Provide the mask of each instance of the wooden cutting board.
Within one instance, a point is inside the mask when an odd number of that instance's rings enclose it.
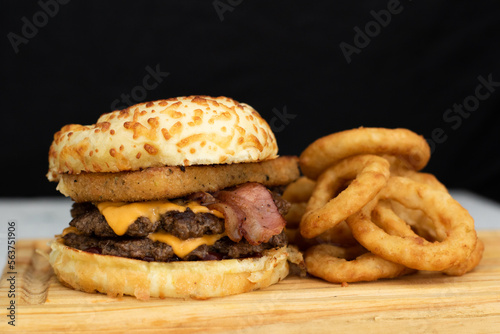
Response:
[[[482,262],[474,271],[461,277],[450,277],[437,273],[424,272],[396,279],[365,283],[353,283],[346,287],[313,278],[290,277],[268,289],[229,297],[202,300],[153,299],[145,302],[129,297],[118,299],[99,294],[87,294],[69,289],[59,284],[45,258],[37,253],[36,248],[48,253],[47,240],[21,240],[16,243],[15,298],[8,298],[10,287],[8,266],[4,269],[0,286],[1,309],[0,332],[81,332],[104,333],[137,332],[169,332],[182,333],[193,332],[216,333],[237,332],[280,333],[329,332],[370,333],[500,333],[500,231],[483,231],[478,233],[486,247]],[[15,327],[8,325],[10,300],[15,300]]]

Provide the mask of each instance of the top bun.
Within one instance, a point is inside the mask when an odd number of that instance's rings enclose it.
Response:
[[[67,125],[55,134],[49,153],[49,171],[47,176],[50,181],[58,181],[62,173],[77,174],[84,172],[114,172],[138,170],[150,167],[225,164],[248,162],[256,162],[276,158],[278,149],[275,137],[267,122],[250,106],[226,97],[188,96],[137,104],[126,109],[118,110],[102,115],[94,125],[86,126],[74,124]]]

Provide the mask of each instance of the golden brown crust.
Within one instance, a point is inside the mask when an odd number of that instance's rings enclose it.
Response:
[[[343,222],[313,238],[306,238],[301,235],[300,231],[287,233],[289,244],[297,245],[299,249],[304,251],[311,247],[315,245],[322,244],[326,243],[333,244],[344,247],[353,246],[359,243],[354,238],[349,227],[345,221]],[[287,227],[287,231],[289,230]]]
[[[255,258],[214,261],[184,261],[167,263],[157,262],[149,262],[112,256],[94,254],[70,248],[59,241],[53,241],[51,245],[52,251],[49,256],[49,260],[58,279],[65,285],[81,291],[106,293],[111,296],[117,296],[130,295],[145,301],[151,297],[164,297],[204,299],[232,295],[265,288],[280,281],[288,275],[289,271],[287,260],[289,254],[286,247],[274,250],[265,251],[261,257]]]
[[[355,129],[347,130],[335,133],[319,138],[307,147],[300,155],[300,164],[303,174],[311,179],[316,180],[325,169],[348,157],[361,154],[392,155],[400,159],[405,161],[416,170],[420,170],[425,167],[430,158],[430,148],[425,139],[421,136],[407,129],[365,128],[361,127]]]
[[[391,262],[365,250],[358,245],[348,248],[344,248],[329,244],[314,245],[305,252],[305,260],[308,272],[312,275],[333,283],[372,281],[384,278],[392,278],[416,272],[415,270],[407,268],[403,265]]]
[[[279,158],[258,163],[248,163],[225,165],[178,167],[149,168],[142,171],[114,173],[84,173],[76,175],[64,174],[57,189],[77,202],[122,201],[139,201],[181,197],[197,191],[213,191],[247,182],[259,182],[266,186],[274,186],[288,184],[299,177],[298,158],[293,156],[284,156]]]
[[[484,243],[478,238],[475,248],[469,257],[464,261],[443,271],[446,275],[455,276],[460,276],[473,270],[480,262],[483,256],[484,248]]]
[[[291,204],[290,208],[288,212],[284,217],[287,222],[287,227],[292,228],[298,227],[300,221],[306,210],[307,203],[314,189],[315,182],[307,178],[302,176],[295,181],[287,185],[283,193],[282,198],[287,201]]]
[[[49,171],[47,175],[50,181],[58,181],[61,174],[78,174],[82,172],[109,172],[132,171],[151,167],[204,165],[226,163],[256,162],[276,158],[278,149],[275,137],[266,121],[250,106],[225,97],[187,96],[137,104],[126,109],[103,114],[94,125],[87,126],[76,124],[67,125],[54,135],[54,140],[49,151]]]
[[[282,197],[286,200],[291,203],[298,203],[307,202],[311,196],[315,186],[315,182],[303,176],[293,182],[289,184],[284,191]]]

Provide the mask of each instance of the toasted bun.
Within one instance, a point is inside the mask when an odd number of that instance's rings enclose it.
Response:
[[[94,125],[86,126],[74,124],[67,125],[54,135],[54,139],[49,152],[49,171],[47,176],[50,181],[59,181],[61,173],[78,174],[82,172],[109,172],[132,171],[150,167],[225,164],[247,162],[256,162],[277,157],[278,148],[275,137],[266,121],[250,106],[225,97],[188,96],[137,104],[126,109],[103,114]]]
[[[52,250],[49,260],[59,280],[64,284],[75,289],[87,292],[99,292],[114,296],[132,295],[144,301],[150,297],[170,297],[203,299],[237,294],[264,288],[276,283],[285,278],[289,272],[289,267],[287,262],[288,252],[286,247],[274,250],[265,251],[261,257],[244,259],[235,259],[216,261],[186,261],[168,263],[156,262],[149,262],[113,256],[93,254],[65,246],[59,239],[51,243]]]

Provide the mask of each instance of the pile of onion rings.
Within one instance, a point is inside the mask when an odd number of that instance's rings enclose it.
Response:
[[[424,138],[407,129],[358,128],[332,134],[316,140],[301,153],[299,163],[304,176],[289,186],[284,193],[284,198],[292,203],[292,209],[286,219],[289,238],[305,252],[305,261],[308,273],[331,282],[342,283],[369,281],[406,275],[420,270],[441,272],[448,275],[459,276],[473,270],[482,258],[484,245],[477,237],[472,217],[458,202],[451,197],[446,187],[432,174],[420,172],[430,160],[430,149]]]

